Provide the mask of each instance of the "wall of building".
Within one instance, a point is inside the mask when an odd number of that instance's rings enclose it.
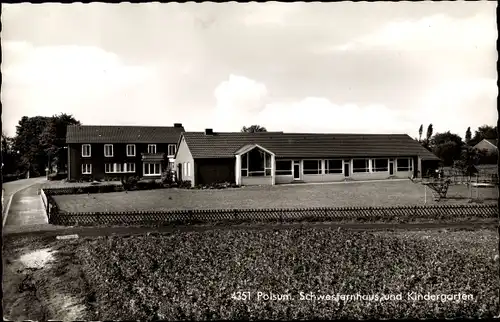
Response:
[[[264,176],[262,177],[242,177],[242,185],[250,186],[251,185],[272,185],[272,176]]]
[[[70,179],[75,180],[91,177],[97,180],[127,176],[136,176],[143,177],[143,168],[142,153],[148,153],[148,144],[139,143],[135,144],[136,148],[136,152],[135,156],[127,156],[126,147],[129,144],[121,143],[113,143],[113,157],[104,157],[104,144],[100,143],[91,144],[91,157],[82,157],[82,144],[69,144],[69,160],[68,175]],[[105,163],[119,163],[123,165],[125,163],[135,163],[135,172],[131,173],[105,173]],[[88,163],[92,164],[92,175],[82,175],[81,170],[82,163]],[[168,143],[156,143],[156,147],[157,153],[168,153]],[[162,177],[160,176],[147,176],[152,179]]]
[[[352,159],[350,163],[350,172],[349,178],[352,180],[364,181],[371,180],[380,180],[393,178],[406,179],[416,173],[418,165],[418,159],[413,157],[413,171],[397,171],[397,163],[395,158],[394,161],[394,173],[391,177],[389,170],[382,172],[360,172],[352,173]],[[347,178],[343,173],[339,174],[303,174],[302,172],[300,182],[312,183],[331,182],[339,182],[343,181]],[[293,175],[276,175],[275,180],[275,184],[283,184],[297,182],[293,179]],[[323,172],[325,167],[324,162],[323,161]],[[301,170],[303,165],[302,159],[301,164]]]
[[[191,153],[187,144],[183,136],[177,148],[177,154],[175,160],[175,166],[177,178],[184,180],[189,180],[193,186],[196,184],[195,171],[195,163]],[[189,163],[189,169],[188,173],[184,173],[184,164],[186,164]]]

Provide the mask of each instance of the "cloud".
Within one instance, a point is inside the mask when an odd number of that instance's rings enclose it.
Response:
[[[289,19],[292,14],[296,12],[300,4],[294,3],[267,2],[265,3],[252,3],[245,6],[246,13],[243,19],[244,24],[248,26],[268,25],[279,26],[285,26],[290,22]]]
[[[264,106],[264,101],[267,94],[267,90],[265,85],[245,77],[244,76],[230,75],[228,80],[221,82],[214,91],[214,95],[216,99],[215,118],[214,122],[218,128],[234,128],[234,124],[230,121],[236,119],[240,122],[245,119],[252,119]]]
[[[127,92],[133,87],[137,90],[141,85],[154,80],[156,76],[151,68],[140,66],[130,66],[123,63],[117,55],[95,47],[75,46],[46,46],[38,47],[25,42],[10,42],[6,40],[3,44],[4,54],[2,68],[4,79],[2,91],[2,97],[4,108],[3,118],[4,126],[12,130],[22,116],[49,115],[57,114],[61,112],[70,112],[82,120],[96,120],[107,113],[112,124],[117,115],[109,112],[114,109],[121,109],[123,105],[114,106],[106,104],[110,96],[117,95],[123,100]]]
[[[273,130],[295,131],[342,132],[376,133],[383,129],[390,133],[399,132],[404,132],[407,128],[408,123],[399,116],[398,112],[392,111],[382,104],[375,104],[360,106],[354,103],[341,105],[334,104],[330,100],[320,97],[308,97],[295,102],[283,102],[277,101],[271,102],[268,97],[268,90],[264,84],[243,76],[230,75],[228,80],[221,82],[215,90],[216,106],[214,114],[217,131],[237,131],[244,125],[259,124]]]
[[[125,66],[116,54],[108,52],[96,47],[72,46],[56,46],[36,47],[24,42],[5,42],[6,54],[4,58],[5,74],[9,83],[21,84],[37,84],[48,85],[55,84],[60,85],[65,84],[69,87],[91,85],[95,87],[103,85],[121,86],[147,77],[149,71],[145,68],[133,66]]]
[[[406,51],[445,50],[469,50],[494,49],[498,33],[495,27],[496,23],[496,17],[493,11],[488,14],[481,13],[468,18],[457,19],[443,14],[439,14],[426,17],[416,20],[405,20],[389,22],[380,28],[367,35],[330,49],[337,50],[374,49],[386,49]]]

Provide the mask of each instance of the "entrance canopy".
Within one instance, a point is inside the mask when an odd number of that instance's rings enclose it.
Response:
[[[266,177],[270,179],[272,183],[274,176],[274,172],[275,154],[271,151],[257,144],[249,144],[242,147],[235,152],[236,162],[236,179],[237,183],[240,183],[249,177]]]

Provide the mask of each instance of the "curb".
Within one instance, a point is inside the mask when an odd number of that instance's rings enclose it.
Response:
[[[20,190],[14,192],[10,197],[8,201],[5,209],[4,210],[2,226],[2,228],[4,227],[8,216],[10,207],[13,197],[18,191],[22,190],[23,189],[18,189]]]

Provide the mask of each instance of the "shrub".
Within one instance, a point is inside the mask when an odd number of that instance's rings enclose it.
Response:
[[[189,180],[183,180],[179,182],[178,185],[179,188],[189,189],[192,188],[191,181]]]
[[[162,173],[161,178],[161,182],[164,184],[170,184],[174,182],[174,178],[173,173],[170,169],[168,169]]]

